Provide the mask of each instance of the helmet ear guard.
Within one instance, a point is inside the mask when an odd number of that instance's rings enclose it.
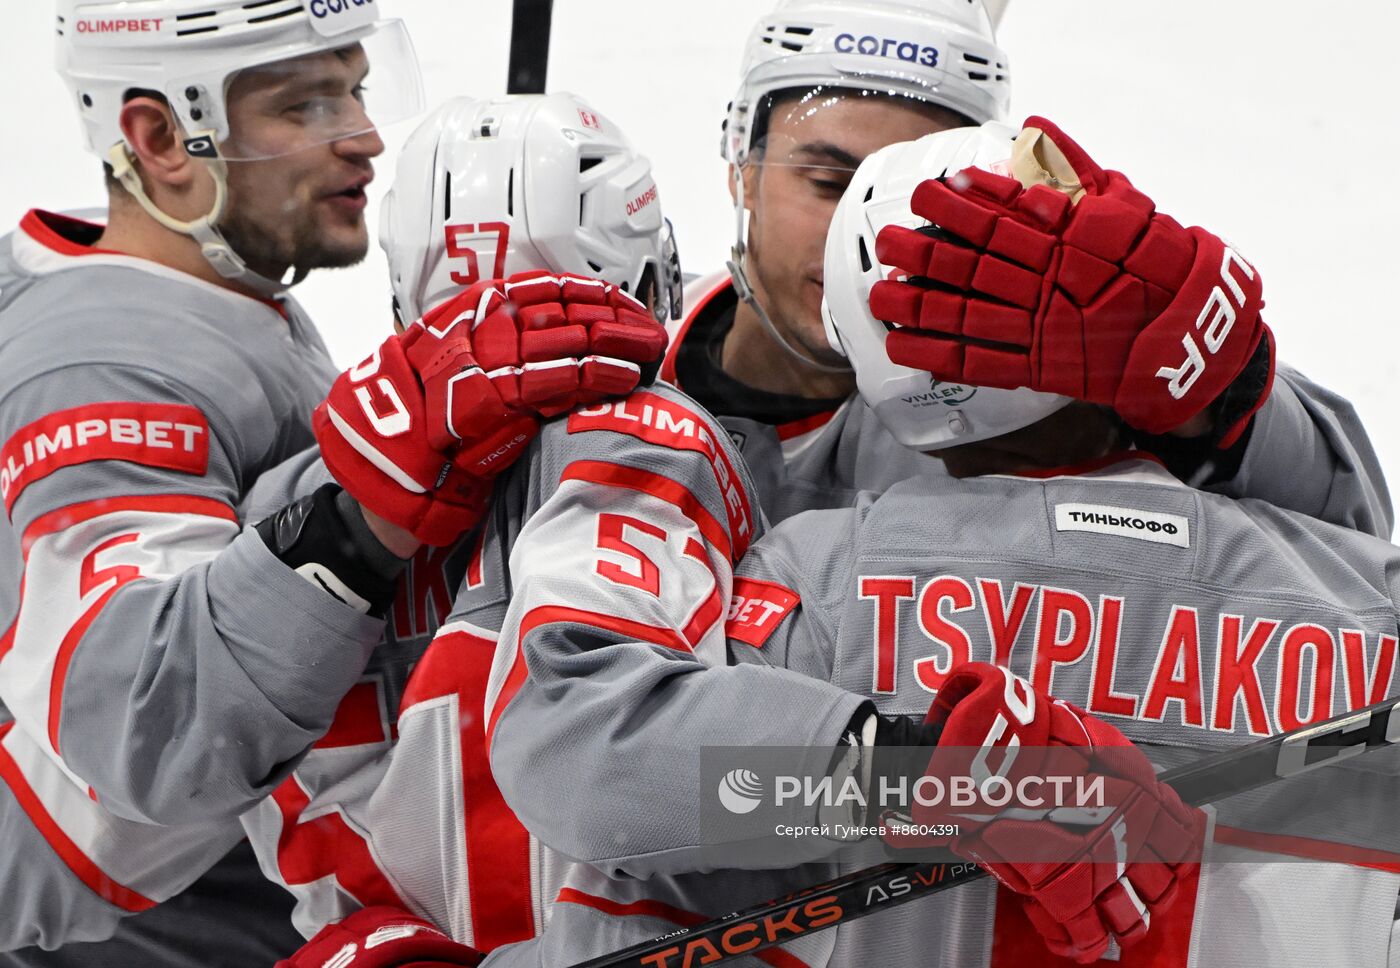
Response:
[[[875,259],[877,234],[886,226],[896,224],[914,228],[929,224],[911,212],[908,202],[919,181],[951,175],[970,166],[989,168],[1009,160],[1016,131],[993,121],[978,128],[953,129],[878,150],[863,161],[839,202],[827,238],[824,263],[823,321],[830,346],[851,361],[861,396],[898,441],[916,450],[927,451],[993,438],[1037,422],[1071,402],[1069,398],[1025,389],[1007,390],[943,382],[926,372],[894,364],[885,352],[885,339],[891,327],[871,314],[868,301],[872,287],[890,271]]]

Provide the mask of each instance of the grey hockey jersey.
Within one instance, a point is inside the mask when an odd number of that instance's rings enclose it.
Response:
[[[529,659],[534,649],[562,647],[561,631],[578,632],[616,647],[615,680],[598,680],[592,695],[609,705],[614,687],[647,696],[662,682],[681,690],[778,697],[794,721],[847,722],[859,698],[779,668],[725,667],[724,619],[734,565],[763,528],[747,472],[728,438],[712,419],[674,388],[660,385],[617,402],[582,409],[551,424],[499,486],[491,514],[469,552],[451,615],[397,692],[364,684],[362,702],[347,697],[328,736],[311,750],[287,782],[243,821],[265,869],[298,897],[297,924],[305,933],[366,903],[395,903],[432,919],[460,940],[485,949],[530,937],[543,928],[568,865],[529,836],[518,820],[578,813],[581,828],[595,827],[601,815],[584,816],[593,800],[534,799],[530,777],[568,762],[577,767],[594,744],[602,709],[581,693],[568,709],[548,712],[556,746],[536,752],[507,803],[493,783],[487,744],[509,748],[539,728],[535,718],[551,701],[546,665]],[[645,742],[674,737],[645,756],[689,747],[685,702],[659,703],[647,712],[661,728]],[[601,844],[571,846],[573,858],[609,849]],[[781,736],[786,725],[775,720],[768,738]]]
[[[1187,489],[1149,459],[1132,456],[1102,470],[1044,478],[912,479],[846,509],[797,515],[768,533],[737,569],[727,631],[734,662],[798,671],[847,695],[867,696],[885,713],[923,715],[950,667],[966,660],[998,662],[1114,724],[1160,762],[1244,743],[1376,701],[1395,692],[1400,552],[1390,544],[1252,501],[1235,501]],[[682,768],[680,750],[649,755],[650,702],[617,690],[588,770],[611,781],[588,784],[581,769],[566,778],[588,815],[610,815],[614,838],[571,836],[560,818],[536,831],[596,848],[565,886],[543,939],[501,953],[491,964],[566,965],[820,880],[836,871],[825,864],[785,871],[720,870],[688,874],[682,864],[703,832],[691,823],[699,783]],[[1394,924],[1400,869],[1394,852],[1360,849],[1340,856],[1332,839],[1233,826],[1222,809],[1200,875],[1142,944],[1102,961],[1104,966],[1327,966],[1388,966],[1400,956]],[[966,966],[1060,965],[1045,951],[1017,904],[986,881],[811,936],[753,964]],[[706,706],[698,693],[675,716],[686,723],[689,747],[735,745],[735,734],[760,737],[773,719],[787,720],[779,700],[748,695]],[[532,674],[549,681],[564,668],[609,680],[609,649],[582,635],[565,663],[563,647],[526,647]],[[1347,780],[1372,798],[1371,834],[1383,832],[1399,781],[1392,759]],[[495,761],[503,789],[515,794],[526,761],[496,738]],[[627,748],[626,767],[648,779],[623,784],[609,768],[617,745]],[[824,738],[815,718],[777,745],[800,745]],[[548,800],[557,772],[536,773],[530,796]],[[571,706],[574,681],[557,684],[556,709]],[[668,772],[676,779],[670,797],[656,792],[654,774]],[[662,719],[658,743],[674,744],[672,722]],[[748,853],[734,853],[723,865],[751,868]],[[1360,832],[1356,829],[1334,833],[1349,848]]]
[[[281,564],[235,510],[258,475],[311,444],[310,414],[335,373],[323,344],[294,302],[249,299],[147,261],[91,248],[97,226],[32,211],[0,246],[0,488],[0,698],[14,719],[0,727],[0,762],[8,860],[34,892],[12,891],[0,944],[49,943],[80,927],[88,901],[111,913],[144,909],[185,887],[242,835],[235,817],[276,787],[293,763],[330,723],[336,701],[357,679],[384,627],[320,591]]]
[[[436,921],[458,938],[485,949],[530,936],[545,924],[564,872],[559,853],[545,848],[521,826],[511,806],[515,804],[530,826],[570,857],[609,858],[616,827],[608,802],[568,796],[572,769],[586,785],[592,761],[584,753],[595,707],[552,708],[552,692],[528,693],[519,705],[549,719],[535,743],[526,724],[516,730],[521,788],[508,805],[492,780],[484,749],[467,735],[450,738],[457,711],[513,707],[514,683],[527,681],[519,660],[505,681],[486,684],[506,609],[523,567],[532,587],[550,587],[549,599],[562,609],[577,595],[598,608],[572,607],[583,632],[608,615],[632,615],[637,588],[609,581],[587,590],[586,571],[571,557],[605,548],[631,556],[650,533],[611,517],[618,534],[557,533],[544,557],[562,562],[572,584],[565,584],[532,556],[512,562],[515,541],[547,504],[560,467],[574,462],[583,443],[618,455],[603,462],[628,464],[635,449],[648,475],[665,478],[667,494],[713,474],[687,448],[672,446],[683,427],[714,426],[687,400],[656,390],[683,410],[673,412],[643,397],[593,421],[612,432],[589,436],[551,431],[498,495],[490,528],[472,554],[449,622],[402,690],[374,677],[382,699],[341,713],[365,718],[363,751],[313,749],[284,789],[249,816],[248,824],[267,870],[299,898],[297,925],[306,933],[374,898],[403,904]],[[780,519],[803,509],[850,505],[860,486],[882,489],[915,473],[943,477],[940,463],[898,446],[857,398],[803,425],[773,427],[727,417],[720,419],[761,480],[745,487],[753,517],[756,501]],[[1383,487],[1337,470],[1338,490],[1358,501],[1338,514],[1371,521],[1389,513]],[[639,668],[626,678],[626,688],[643,697],[649,685],[687,685],[672,656],[651,671]],[[1360,431],[1344,405],[1337,420],[1294,420],[1278,433],[1321,434]],[[835,702],[840,711],[829,712],[821,742],[833,742],[856,700],[825,689],[807,703]],[[698,857],[698,844],[679,848],[663,869],[684,871]],[[679,730],[664,752],[671,761],[694,749]],[[623,556],[615,562],[645,581],[648,565]],[[648,700],[648,714],[666,722],[663,704],[664,689]],[[658,613],[655,625],[626,630],[659,637],[668,617]],[[607,477],[591,484],[616,498],[622,482]],[[284,503],[271,474],[260,488],[274,491],[268,509]],[[652,499],[634,486],[631,497],[645,511]],[[638,644],[635,655],[651,663],[658,650]],[[446,842],[423,836],[423,830],[454,831]],[[630,831],[638,843],[646,843],[653,831]],[[685,607],[699,609],[709,601],[701,595]],[[550,769],[558,772],[557,785],[541,779]],[[685,640],[685,624],[666,641]],[[665,828],[670,816],[658,811],[656,825]],[[1320,459],[1307,465],[1320,473],[1327,462]],[[321,858],[316,864],[299,863],[298,856]],[[1293,442],[1290,453],[1313,445]],[[565,496],[587,482],[571,482]],[[566,798],[571,810],[555,809]]]

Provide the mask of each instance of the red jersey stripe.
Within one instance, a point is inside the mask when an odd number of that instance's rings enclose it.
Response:
[[[91,890],[105,900],[127,911],[139,912],[155,907],[156,902],[119,883],[107,875],[68,837],[46,809],[21,772],[18,765],[0,742],[0,781],[9,787],[27,816],[46,841],[75,875]],[[0,741],[15,724],[10,722],[0,726]]]
[[[821,427],[832,420],[837,411],[832,410],[816,414],[803,418],[778,425],[775,429],[780,440],[787,441]]]

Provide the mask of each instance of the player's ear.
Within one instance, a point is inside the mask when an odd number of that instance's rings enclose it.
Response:
[[[751,163],[745,164],[741,170],[732,163],[728,165],[728,188],[732,203],[738,199],[738,180],[741,173],[744,181],[744,207],[752,212],[755,206],[755,198],[759,166]]]
[[[158,98],[138,96],[125,101],[120,116],[120,125],[126,141],[137,161],[137,166],[149,194],[156,185],[176,191],[188,190],[197,175],[195,161],[185,150],[181,130],[168,105]]]

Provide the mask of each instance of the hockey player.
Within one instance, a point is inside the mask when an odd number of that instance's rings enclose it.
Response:
[[[1010,137],[970,128],[879,151],[863,164],[836,215],[825,264],[833,347],[853,361],[863,395],[898,440],[972,472],[966,481],[923,474],[848,508],[796,516],[759,541],[735,570],[727,636],[736,666],[720,667],[682,633],[706,613],[710,584],[692,579],[691,543],[723,531],[683,495],[716,479],[706,466],[649,493],[647,513],[628,507],[616,528],[606,522],[617,498],[576,487],[575,471],[537,508],[511,551],[512,590],[486,710],[494,771],[505,797],[535,835],[577,860],[540,941],[497,953],[490,964],[568,965],[826,878],[832,869],[816,864],[761,876],[749,867],[773,865],[754,845],[706,844],[699,817],[710,792],[699,774],[699,747],[774,746],[832,749],[849,734],[868,751],[955,734],[977,746],[998,714],[1013,722],[998,664],[1020,674],[1013,692],[1036,697],[1024,731],[1065,744],[1112,741],[1117,729],[1141,744],[1222,748],[1371,703],[1393,690],[1397,635],[1394,546],[1255,501],[1238,501],[1187,489],[1145,451],[1124,451],[1119,424],[1103,406],[1044,392],[956,385],[955,408],[908,392],[930,376],[889,361],[902,342],[932,353],[953,339],[977,337],[938,365],[973,365],[993,383],[1029,383],[1024,356],[990,358],[985,326],[1011,326],[1028,291],[1053,293],[1024,331],[1047,341],[1078,306],[1087,348],[1118,354],[1120,380],[1082,385],[1073,358],[1054,357],[1066,390],[1134,394],[1120,403],[1145,420],[1172,419],[1184,338],[1201,326],[1214,360],[1248,356],[1264,337],[1256,270],[1211,234],[1172,223],[1117,173],[1104,173],[1047,122],[1038,126],[1074,163],[1041,166],[1084,196],[1076,212],[1065,195],[980,172],[918,187],[920,179],[1011,156]],[[1006,862],[994,866],[1024,899],[982,883],[788,943],[783,954],[809,964],[1059,964],[1047,951],[1087,964],[1120,942],[1107,965],[1387,965],[1400,878],[1387,863],[1213,867],[1200,880],[1171,864],[1080,870],[1106,834],[1045,825],[1042,835],[1081,845],[1051,870]],[[601,429],[681,447],[660,402],[635,399],[572,414],[569,430]],[[1129,831],[1134,845],[1193,823],[1165,789],[1143,783],[1148,822]],[[866,307],[872,290],[884,316],[914,301],[956,299],[956,327],[941,305],[892,330]],[[1325,844],[1253,836],[1250,849],[1329,859]],[[965,829],[956,848],[985,857],[986,831]],[[823,856],[799,840],[788,851],[793,864]],[[908,213],[909,197],[944,233]],[[805,694],[778,672],[809,676]]]
[[[401,740],[379,795],[394,791],[397,830],[462,829],[450,806],[459,795],[470,805],[483,784],[468,766],[471,746],[489,744],[504,792],[532,829],[579,864],[556,895],[542,939],[496,950],[489,964],[569,965],[726,910],[823,879],[830,842],[803,843],[788,860],[807,866],[784,874],[684,874],[717,866],[764,868],[774,859],[707,848],[699,832],[698,746],[810,744],[825,764],[844,733],[861,730],[872,715],[862,691],[757,663],[725,666],[725,614],[740,641],[750,610],[775,624],[795,603],[775,586],[734,580],[733,570],[761,529],[746,469],[713,419],[670,388],[659,386],[617,403],[583,408],[550,425],[498,493],[487,525],[478,575],[460,590],[453,614],[414,675],[434,687],[401,722]],[[422,944],[441,964],[470,963],[475,956],[391,911],[376,908],[327,928],[291,964],[312,965],[334,950],[377,966],[409,963]],[[971,891],[960,898],[968,909],[923,910],[924,932],[875,962],[859,958],[833,933],[800,939],[778,956],[785,963],[916,963],[907,955],[960,951],[960,924],[986,917],[988,898]],[[402,759],[411,736],[423,750],[461,750],[462,790],[448,787],[408,825],[403,799],[425,774],[423,754]],[[1165,823],[1147,840],[1165,858],[1189,840],[1190,814],[1145,771],[1135,788]],[[429,886],[457,876],[452,851],[438,858],[401,840],[403,870]],[[1151,903],[1165,905],[1178,875],[1173,867],[1144,865],[1139,878]],[[529,849],[544,870],[558,859],[522,837],[492,841],[493,859]],[[1058,738],[1083,746],[1085,727],[1100,740],[1116,732],[1086,716]],[[540,893],[538,875],[514,882],[498,862],[493,890]],[[1101,902],[1120,917],[1135,897],[1127,879]],[[470,945],[449,908],[427,912],[437,927]],[[880,739],[917,743],[925,734],[891,719]],[[959,718],[962,728],[987,730],[997,709],[985,706]],[[467,691],[494,650],[490,679],[480,692]],[[739,605],[754,597],[759,608],[725,609],[732,590]],[[484,722],[462,711],[484,700]]]
[[[698,280],[687,290],[687,317],[675,332],[662,374],[710,410],[735,434],[754,473],[764,510],[775,520],[804,509],[847,505],[859,489],[879,490],[914,473],[941,472],[938,463],[898,445],[853,394],[854,380],[846,363],[825,344],[820,313],[823,239],[837,200],[860,160],[885,145],[936,131],[1001,118],[1011,97],[1009,63],[978,0],[785,0],[755,24],[745,50],[740,82],[725,120],[722,153],[729,166],[737,230],[729,272]],[[1369,442],[1349,403],[1282,365],[1272,392],[1260,397],[1268,361],[1261,356],[1230,393],[1179,427],[1151,435],[1125,425],[1125,432],[1150,444],[1182,479],[1225,494],[1257,497],[1325,520],[1389,537],[1393,523],[1389,498]],[[1225,432],[1261,402],[1262,408],[1233,446],[1223,447]]]
[[[565,310],[535,334],[537,355],[494,373],[456,372],[461,351],[402,362],[414,380],[453,382],[457,396],[402,393],[393,412],[371,396],[360,419],[387,431],[395,420],[454,426],[474,445],[508,433],[506,444],[467,458],[455,438],[434,453],[412,433],[427,483],[371,468],[356,485],[415,536],[407,537],[330,485],[244,530],[240,506],[260,475],[313,442],[309,416],[335,375],[320,339],[285,288],[314,268],[353,264],[365,255],[364,191],[383,146],[374,127],[418,110],[417,69],[401,24],[380,19],[374,4],[211,2],[196,10],[177,2],[60,2],[55,21],[60,65],[82,117],[88,146],[109,166],[110,215],[105,227],[32,211],[0,246],[0,361],[7,377],[0,409],[0,569],[0,696],[13,719],[0,726],[0,832],[7,897],[0,947],[105,937],[120,915],[145,910],[184,887],[243,836],[235,817],[279,786],[297,760],[334,725],[335,710],[364,674],[407,557],[436,529],[458,533],[478,515],[492,477],[534,432],[531,404],[548,413],[573,403],[598,366],[568,355],[576,340],[549,345]],[[208,913],[196,928],[175,905],[136,927],[132,945],[72,953],[102,963],[204,963],[211,947],[248,962],[272,959],[289,940],[255,921],[210,938]],[[646,350],[607,374],[635,383],[639,364],[660,351],[661,329],[647,320]],[[641,316],[584,298],[597,319]],[[484,278],[458,310],[480,305],[496,288]],[[514,326],[510,313],[495,313],[497,339]],[[574,389],[548,395],[567,370]],[[621,339],[611,349],[625,357],[637,344]]]
[[[558,887],[559,872],[542,861],[492,783],[479,733],[491,648],[447,656],[445,666],[423,655],[446,616],[457,588],[493,589],[503,577],[497,564],[484,561],[478,539],[452,547],[427,549],[411,562],[406,591],[389,611],[384,640],[337,712],[333,725],[276,791],[243,819],[264,870],[296,897],[295,924],[307,935],[363,906],[392,905],[425,915],[454,937],[486,950],[532,937],[544,922],[543,903]],[[461,314],[461,291],[479,272],[513,276],[533,266],[554,272],[593,273],[615,286],[613,301],[665,319],[680,296],[679,265],[648,162],[605,115],[574,95],[451,100],[433,112],[408,139],[384,205],[380,230],[400,319],[424,318],[380,348],[383,361]],[[330,413],[354,413],[357,393],[387,376],[389,397],[401,392],[399,376],[360,365],[338,379],[318,417],[317,433],[331,469],[353,489],[371,472]],[[659,362],[663,335],[656,323],[619,330],[598,307],[568,306],[571,326],[532,331],[529,278],[510,287],[525,331],[520,340],[590,338],[594,347],[615,351],[618,341],[642,332]],[[472,338],[478,355],[497,337],[492,317],[474,324]],[[623,367],[624,390],[637,380],[636,367]],[[526,377],[553,379],[554,367],[526,373]],[[572,345],[555,344],[550,355],[573,352]],[[367,505],[378,508],[382,495],[364,494]],[[587,355],[584,370],[608,363]],[[558,281],[547,275],[540,284],[558,291]]]

